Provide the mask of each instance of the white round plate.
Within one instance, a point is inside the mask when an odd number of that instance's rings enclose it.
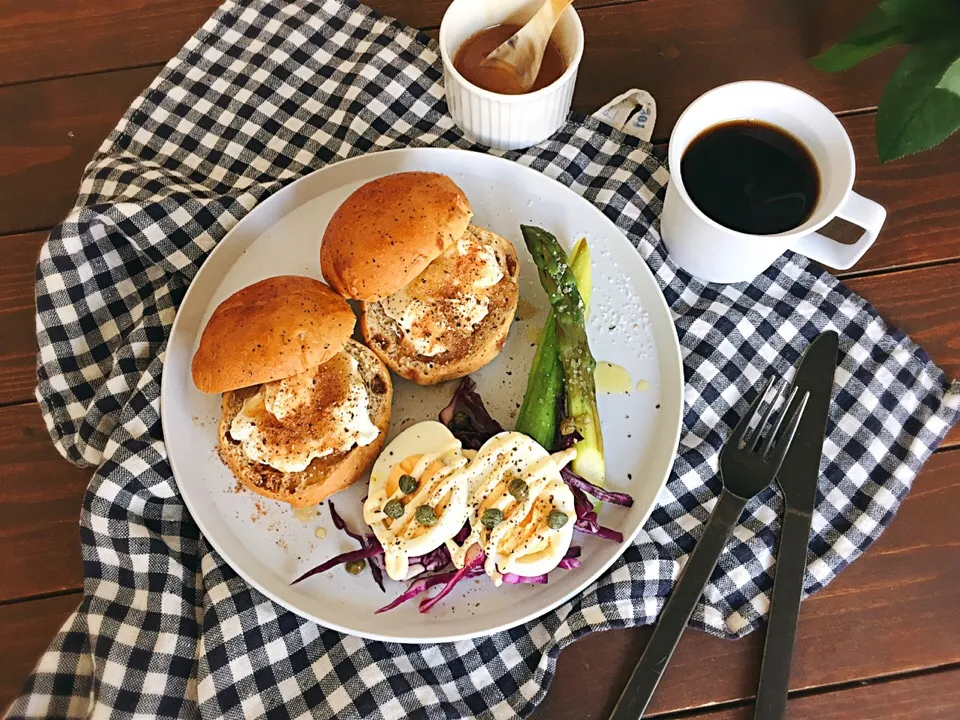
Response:
[[[682,367],[678,341],[668,308],[649,269],[627,239],[599,210],[558,182],[514,162],[469,151],[446,149],[405,149],[362,156],[321,169],[284,188],[247,214],[213,251],[190,286],[174,322],[166,354],[161,393],[163,431],[170,463],[183,499],[206,539],[241,577],[279,604],[328,628],[373,639],[410,643],[451,641],[485,635],[524,623],[554,608],[589,585],[616,560],[647,519],[668,476],[677,447],[682,411]],[[405,585],[387,580],[387,595],[380,592],[367,571],[352,577],[341,566],[292,587],[289,583],[312,566],[358,545],[333,527],[326,502],[312,519],[297,518],[289,506],[243,492],[215,454],[220,397],[199,392],[191,381],[190,361],[210,313],[230,294],[261,279],[280,274],[302,274],[320,279],[319,248],[323,230],[338,205],[362,183],[388,173],[426,169],[447,174],[465,191],[475,212],[473,221],[513,241],[521,263],[521,296],[517,318],[501,355],[473,376],[489,410],[505,427],[512,428],[548,303],[519,230],[521,222],[548,228],[568,250],[577,238],[586,236],[593,255],[593,292],[588,333],[595,358],[624,366],[632,377],[633,389],[627,394],[600,394],[599,405],[606,451],[608,488],[631,493],[636,502],[631,509],[603,506],[600,523],[623,531],[625,545],[577,534],[573,540],[583,548],[582,569],[552,572],[548,584],[495,587],[485,578],[464,582],[428,614],[419,614],[416,600],[379,616],[373,613],[405,589]],[[453,395],[455,381],[426,389],[396,378],[392,418],[388,440],[413,423],[434,418]],[[337,509],[354,529],[362,528],[360,504],[368,486],[365,479],[331,498]],[[315,530],[322,527],[327,534],[320,540]]]

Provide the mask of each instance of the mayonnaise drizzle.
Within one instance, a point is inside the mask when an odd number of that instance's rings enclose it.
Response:
[[[423,549],[432,528],[426,528],[425,532],[416,535],[422,527],[415,520],[416,509],[421,505],[435,506],[448,492],[451,496],[442,515],[450,513],[450,517],[437,519],[445,526],[456,521],[454,534],[465,521],[462,511],[466,506],[467,486],[457,479],[457,474],[469,461],[461,452],[461,442],[453,440],[439,451],[422,455],[410,474],[421,482],[417,490],[412,496],[405,496],[400,489],[389,495],[386,490],[386,478],[379,488],[371,492],[364,504],[363,513],[365,522],[372,527],[385,552],[384,561],[388,576],[396,580],[405,579],[409,569],[409,557],[428,552],[443,543],[435,543],[433,548]],[[390,520],[382,511],[383,506],[392,499],[405,499],[404,514],[387,525],[385,521]],[[437,460],[441,460],[444,466],[429,477],[424,477],[427,468]],[[460,519],[454,519],[454,515],[460,515]]]
[[[501,554],[500,547],[509,536],[516,532],[539,498],[556,483],[562,484],[559,473],[562,468],[576,457],[576,449],[569,449],[550,455],[537,443],[523,434],[505,431],[488,441],[466,469],[461,472],[461,482],[465,479],[470,489],[469,499],[471,531],[466,541],[459,547],[452,541],[446,542],[455,566],[461,569],[466,561],[469,549],[478,543],[486,554],[484,570],[498,586],[502,580],[500,569],[504,569],[542,543],[550,543],[563,531],[548,528],[545,516],[541,524],[527,541]],[[490,532],[481,524],[482,509],[497,508],[503,512],[503,520]],[[508,485],[516,476],[525,481],[529,490],[526,500],[518,500],[508,492]],[[495,501],[487,505],[486,500],[497,493]],[[557,485],[557,492],[566,491],[566,487]]]

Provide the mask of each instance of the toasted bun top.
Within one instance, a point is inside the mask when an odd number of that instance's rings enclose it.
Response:
[[[464,233],[473,213],[464,192],[448,176],[426,172],[406,172],[381,177],[360,187],[340,206],[326,227],[321,246],[321,266],[324,277],[332,288],[345,297],[371,302],[391,295],[407,285]]]
[[[312,278],[296,276],[277,276],[255,283],[233,294],[217,307],[207,323],[192,362],[193,381],[202,392],[218,393],[289,377],[325,362],[343,349],[344,343],[351,337],[355,323],[355,316],[346,301],[321,282]]]

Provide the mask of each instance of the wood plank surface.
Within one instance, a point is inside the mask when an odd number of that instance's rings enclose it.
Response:
[[[884,681],[792,698],[788,706],[789,720],[862,720],[867,717],[873,720],[954,720],[960,716],[960,671],[951,669],[938,674],[928,674]],[[0,645],[8,650],[9,660],[2,663],[4,671],[0,676],[0,709],[4,708],[19,692],[26,677],[43,651],[48,647],[50,640],[77,605],[78,595],[68,595],[14,606],[0,607]],[[751,720],[753,706],[746,704],[739,707],[722,709],[696,714],[697,720]],[[604,716],[587,714],[580,716],[583,720]]]
[[[697,15],[696,0],[649,0],[628,6],[595,8],[583,12],[591,38],[597,38],[586,54],[575,100],[576,110],[589,113],[619,92],[636,83],[652,91],[660,106],[657,134],[666,137],[681,109],[707,86],[701,72],[689,72],[689,67],[714,66],[710,58],[715,54],[749,70],[757,63],[734,37],[738,32],[768,37],[765,53],[780,49],[774,58],[761,64],[770,71],[762,76],[784,79],[798,73],[806,80],[798,85],[813,92],[837,111],[870,104],[861,93],[870,92],[879,97],[879,82],[887,69],[868,64],[874,85],[855,73],[837,76],[818,73],[807,66],[796,42],[782,35],[798,31],[774,4],[760,2],[763,12],[749,5],[760,0],[736,0],[733,13],[721,9],[725,4],[705,4],[707,15],[715,12],[723,32],[714,32],[708,17],[692,26],[712,38],[711,43],[690,42],[681,56],[671,59],[672,51],[654,48],[652,38],[683,37],[687,27],[682,20]],[[74,202],[81,170],[137,94],[154,78],[159,66],[0,88],[0,196],[10,200],[0,205],[0,234],[47,228],[61,219]],[[859,269],[878,269],[908,262],[960,256],[960,209],[950,201],[960,190],[960,138],[956,138],[945,147],[878,168],[870,117],[846,119],[860,162],[858,190],[889,206],[892,216],[878,244]],[[628,70],[610,73],[611,56],[632,58]],[[755,28],[751,23],[773,23],[773,12],[780,22]],[[629,39],[635,35],[648,39],[645,43]],[[738,30],[734,25],[740,21],[747,24]]]
[[[40,2],[17,0],[0,0],[0,85],[125,68],[166,62],[206,20],[219,4],[219,0],[44,0]]]
[[[208,18],[220,4],[219,0],[111,0],[107,2],[92,2],[88,0],[45,0],[41,3],[18,0],[0,0],[0,85],[113,70],[131,67],[162,64],[175,55],[186,41]],[[425,28],[438,27],[450,0],[372,0],[368,5],[413,27]],[[637,0],[578,0],[577,7],[581,10],[598,5],[635,2]]]
[[[651,91],[657,102],[658,117],[655,138],[666,139],[679,114],[692,100],[713,87],[738,80],[770,80],[788,83],[815,96],[836,113],[877,106],[884,86],[901,53],[897,51],[882,54],[843,74],[830,74],[815,70],[808,62],[807,39],[796,20],[795,3],[760,0],[726,0],[722,2],[703,2],[699,0],[651,0],[634,5],[600,8],[582,13],[586,44],[575,98],[578,108],[593,111],[625,88],[640,87]]]
[[[0,88],[0,234],[46,229],[59,222],[74,203],[82,171],[109,132],[116,124],[130,103],[154,78],[157,69],[146,68],[26,84]]]
[[[936,453],[922,470],[895,520],[876,544],[831,584],[802,605],[791,684],[792,689],[808,689],[960,662],[960,634],[955,623],[960,614],[960,550],[956,530],[956,508],[960,502],[960,450]],[[545,701],[533,715],[534,720],[601,720],[607,717],[649,637],[650,627],[588,635],[561,652],[556,675]],[[687,710],[715,703],[743,700],[755,695],[763,637],[762,630],[738,641],[728,641],[690,630],[683,637],[650,708],[653,714]]]
[[[98,146],[115,125],[131,100],[152,80],[152,71],[142,69],[81,78],[72,78],[0,90],[0,192],[0,196],[13,200],[0,205],[0,235],[34,228],[48,228],[61,219],[75,202],[80,173]],[[859,273],[960,257],[960,167],[960,135],[937,149],[881,166],[876,156],[873,114],[843,118],[858,157],[857,191],[882,203],[889,211],[888,221],[877,243],[853,271]]]
[[[956,720],[960,715],[960,670],[952,669],[940,673],[928,674],[881,682],[793,698],[788,703],[787,713],[790,720]],[[752,720],[754,707],[746,705],[740,707],[713,711],[695,715],[698,720]]]
[[[19,693],[27,677],[62,625],[79,604],[80,597],[77,593],[57,597],[12,605],[0,606],[0,670],[0,715]]]
[[[36,380],[34,370],[36,358],[34,285],[34,271],[41,246],[47,235],[46,231],[23,235],[0,236],[0,257],[5,258],[0,265],[0,405],[22,402],[32,397]]]
[[[851,138],[857,159],[856,191],[878,202],[888,210],[887,221],[876,243],[852,270],[836,273],[841,276],[960,258],[960,134],[934,150],[881,165],[877,155],[875,137],[875,114],[844,117],[841,121]],[[852,238],[845,234],[851,241],[860,237],[858,228]]]
[[[11,200],[0,205],[0,235],[31,228],[47,228],[63,217],[75,200],[80,172],[98,145],[116,123],[130,101],[152,78],[152,70],[135,70],[0,89],[0,195]],[[910,157],[881,167],[877,161],[873,133],[873,116],[855,116],[843,120],[852,137],[860,165],[856,190],[886,205],[890,214],[880,239],[853,272],[873,271],[960,257],[960,204],[955,201],[960,192],[960,135],[934,151]]]
[[[26,3],[19,0],[0,0],[0,85],[165,63],[218,6],[217,0],[113,0],[108,3],[93,3],[86,0],[46,0],[42,3]],[[841,38],[870,8],[873,0],[848,0],[840,5],[821,2],[781,3],[782,11],[777,17],[789,23],[797,47],[803,57],[811,56]],[[450,0],[369,0],[368,5],[413,27],[428,29],[438,27]],[[720,6],[731,8],[730,16],[746,24],[744,34],[751,29],[753,6],[728,0]],[[592,15],[591,8],[635,4],[638,0],[578,0],[576,7],[589,19]],[[652,33],[636,26],[630,27],[644,36]],[[646,0],[652,4],[669,5],[665,0]],[[44,53],[35,52],[35,47],[44,47]],[[622,52],[626,44],[613,48]],[[654,17],[663,16],[661,7]]]
[[[79,587],[82,582],[79,528],[79,519],[83,493],[92,474],[91,469],[80,469],[66,462],[55,450],[36,404],[0,408],[0,602]]]
[[[960,262],[847,280],[848,286],[876,306],[887,320],[909,335],[933,357],[949,378],[960,379]]]

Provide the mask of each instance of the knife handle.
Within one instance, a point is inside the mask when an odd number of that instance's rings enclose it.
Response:
[[[674,588],[662,611],[648,644],[613,711],[609,720],[638,720],[646,710],[667,665],[715,567],[730,535],[748,501],[724,489],[702,534],[682,571]]]
[[[793,651],[804,581],[811,519],[810,515],[801,513],[788,507],[784,515],[775,571],[775,578],[763,654],[754,720],[782,720],[785,716]]]

